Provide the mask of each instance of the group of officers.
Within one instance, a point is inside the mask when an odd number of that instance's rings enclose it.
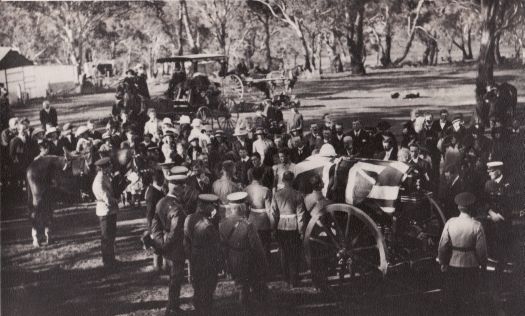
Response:
[[[310,182],[313,192],[305,196],[292,187],[297,164],[312,154],[387,160],[397,160],[407,163],[420,173],[424,188],[437,192],[448,218],[452,218],[445,227],[439,250],[439,261],[449,275],[458,274],[452,280],[465,280],[464,285],[473,284],[472,271],[487,264],[487,243],[495,247],[500,265],[506,261],[506,254],[515,253],[511,248],[520,244],[511,230],[511,208],[509,197],[516,189],[509,177],[502,175],[509,165],[512,150],[523,150],[523,137],[517,125],[509,133],[519,135],[519,141],[503,149],[501,134],[509,136],[504,127],[496,128],[490,145],[478,126],[465,128],[461,116],[448,121],[446,111],[441,111],[439,120],[434,121],[431,115],[416,115],[403,126],[402,139],[399,143],[384,120],[378,124],[376,133],[371,134],[356,120],[350,133],[344,133],[342,124],[334,124],[329,114],[324,115],[322,124],[313,124],[309,134],[303,135],[302,117],[295,107],[289,133],[275,134],[270,138],[263,127],[256,128],[248,138],[246,131],[238,130],[230,147],[223,135],[217,132],[214,139],[200,148],[199,143],[208,135],[200,134],[200,124],[190,124],[193,128],[187,137],[193,151],[208,149],[207,161],[202,160],[188,149],[187,159],[165,159],[154,169],[151,183],[145,193],[148,229],[143,238],[145,246],[154,250],[154,265],[160,267],[164,257],[170,268],[170,282],[167,314],[179,314],[179,295],[184,276],[185,261],[189,259],[193,286],[195,291],[194,306],[203,313],[209,312],[219,272],[226,271],[240,284],[240,298],[246,307],[252,293],[263,302],[268,292],[265,282],[268,271],[271,238],[278,241],[283,276],[292,288],[297,285],[302,241],[308,217],[320,201],[327,201],[322,193],[323,183],[321,177],[313,177]],[[102,233],[102,258],[105,266],[116,267],[114,248],[118,202],[111,189],[111,158],[102,158],[95,163],[98,172],[92,185]],[[490,206],[483,219],[475,211],[475,199]],[[487,235],[478,220],[486,222]],[[424,120],[418,129],[418,117]],[[199,137],[191,137],[194,129]],[[171,151],[166,151],[165,157],[170,157]]]

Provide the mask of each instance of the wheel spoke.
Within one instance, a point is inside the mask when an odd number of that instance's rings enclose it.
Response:
[[[336,236],[334,236],[334,235],[330,228],[323,225],[319,220],[318,222],[320,225],[330,238],[334,245],[335,245],[336,249],[340,249],[341,247],[341,246],[337,240]]]
[[[350,229],[350,223],[351,213],[348,213],[346,224],[345,232],[344,236],[345,238],[345,244],[347,243],[350,236],[349,237]]]
[[[309,237],[309,240],[312,241],[316,242],[327,247],[333,248],[334,246],[334,244],[328,242],[314,237]],[[337,249],[336,247],[335,249]]]
[[[424,224],[425,224],[431,221],[436,220],[439,218],[435,215],[433,215],[427,219],[420,221]]]
[[[368,250],[377,249],[377,245],[373,244],[375,245],[365,246],[354,248],[352,249],[353,253],[360,251]]]
[[[364,231],[366,231],[366,227],[364,224],[363,226],[359,232],[352,240],[350,246],[353,247],[357,242],[359,238]]]

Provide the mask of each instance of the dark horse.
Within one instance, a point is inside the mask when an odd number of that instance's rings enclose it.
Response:
[[[26,172],[27,180],[27,201],[31,220],[32,228],[33,245],[38,247],[45,234],[46,241],[49,242],[54,202],[65,197],[69,198],[73,196],[73,189],[78,188],[78,184],[74,180],[72,173],[66,170],[69,160],[65,157],[53,156],[51,155],[38,158],[29,164]]]
[[[52,156],[52,155],[41,157],[31,162],[26,171],[27,183],[27,200],[32,228],[33,245],[39,247],[43,238],[49,243],[54,208],[56,202],[74,203],[80,201],[80,178],[75,170],[76,168],[74,161],[83,158],[70,156],[68,152],[62,156]],[[115,186],[114,191],[118,197],[123,191],[127,184],[123,176],[120,175],[113,178],[112,184]]]
[[[480,94],[481,98],[481,107],[478,106],[477,111],[478,115],[485,125],[493,124],[496,120],[506,125],[509,121],[509,117],[514,117],[516,111],[517,101],[517,91],[516,87],[506,82],[491,87],[483,88]]]

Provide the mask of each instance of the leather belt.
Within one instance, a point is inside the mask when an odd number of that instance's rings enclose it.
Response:
[[[296,216],[296,214],[282,214],[281,213],[280,218],[295,218]]]
[[[471,247],[454,247],[453,245],[452,250],[453,250],[461,252],[471,252],[475,251],[475,248]]]
[[[265,214],[267,212],[266,209],[255,209],[253,208],[249,211],[256,213],[261,213]]]

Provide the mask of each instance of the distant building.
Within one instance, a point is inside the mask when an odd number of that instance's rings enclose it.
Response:
[[[11,104],[23,103],[30,99],[46,97],[49,94],[65,94],[71,92],[76,88],[78,82],[75,65],[34,65],[34,63],[21,54],[15,49],[8,47],[0,47],[0,83],[6,87],[9,93],[9,99]]]

